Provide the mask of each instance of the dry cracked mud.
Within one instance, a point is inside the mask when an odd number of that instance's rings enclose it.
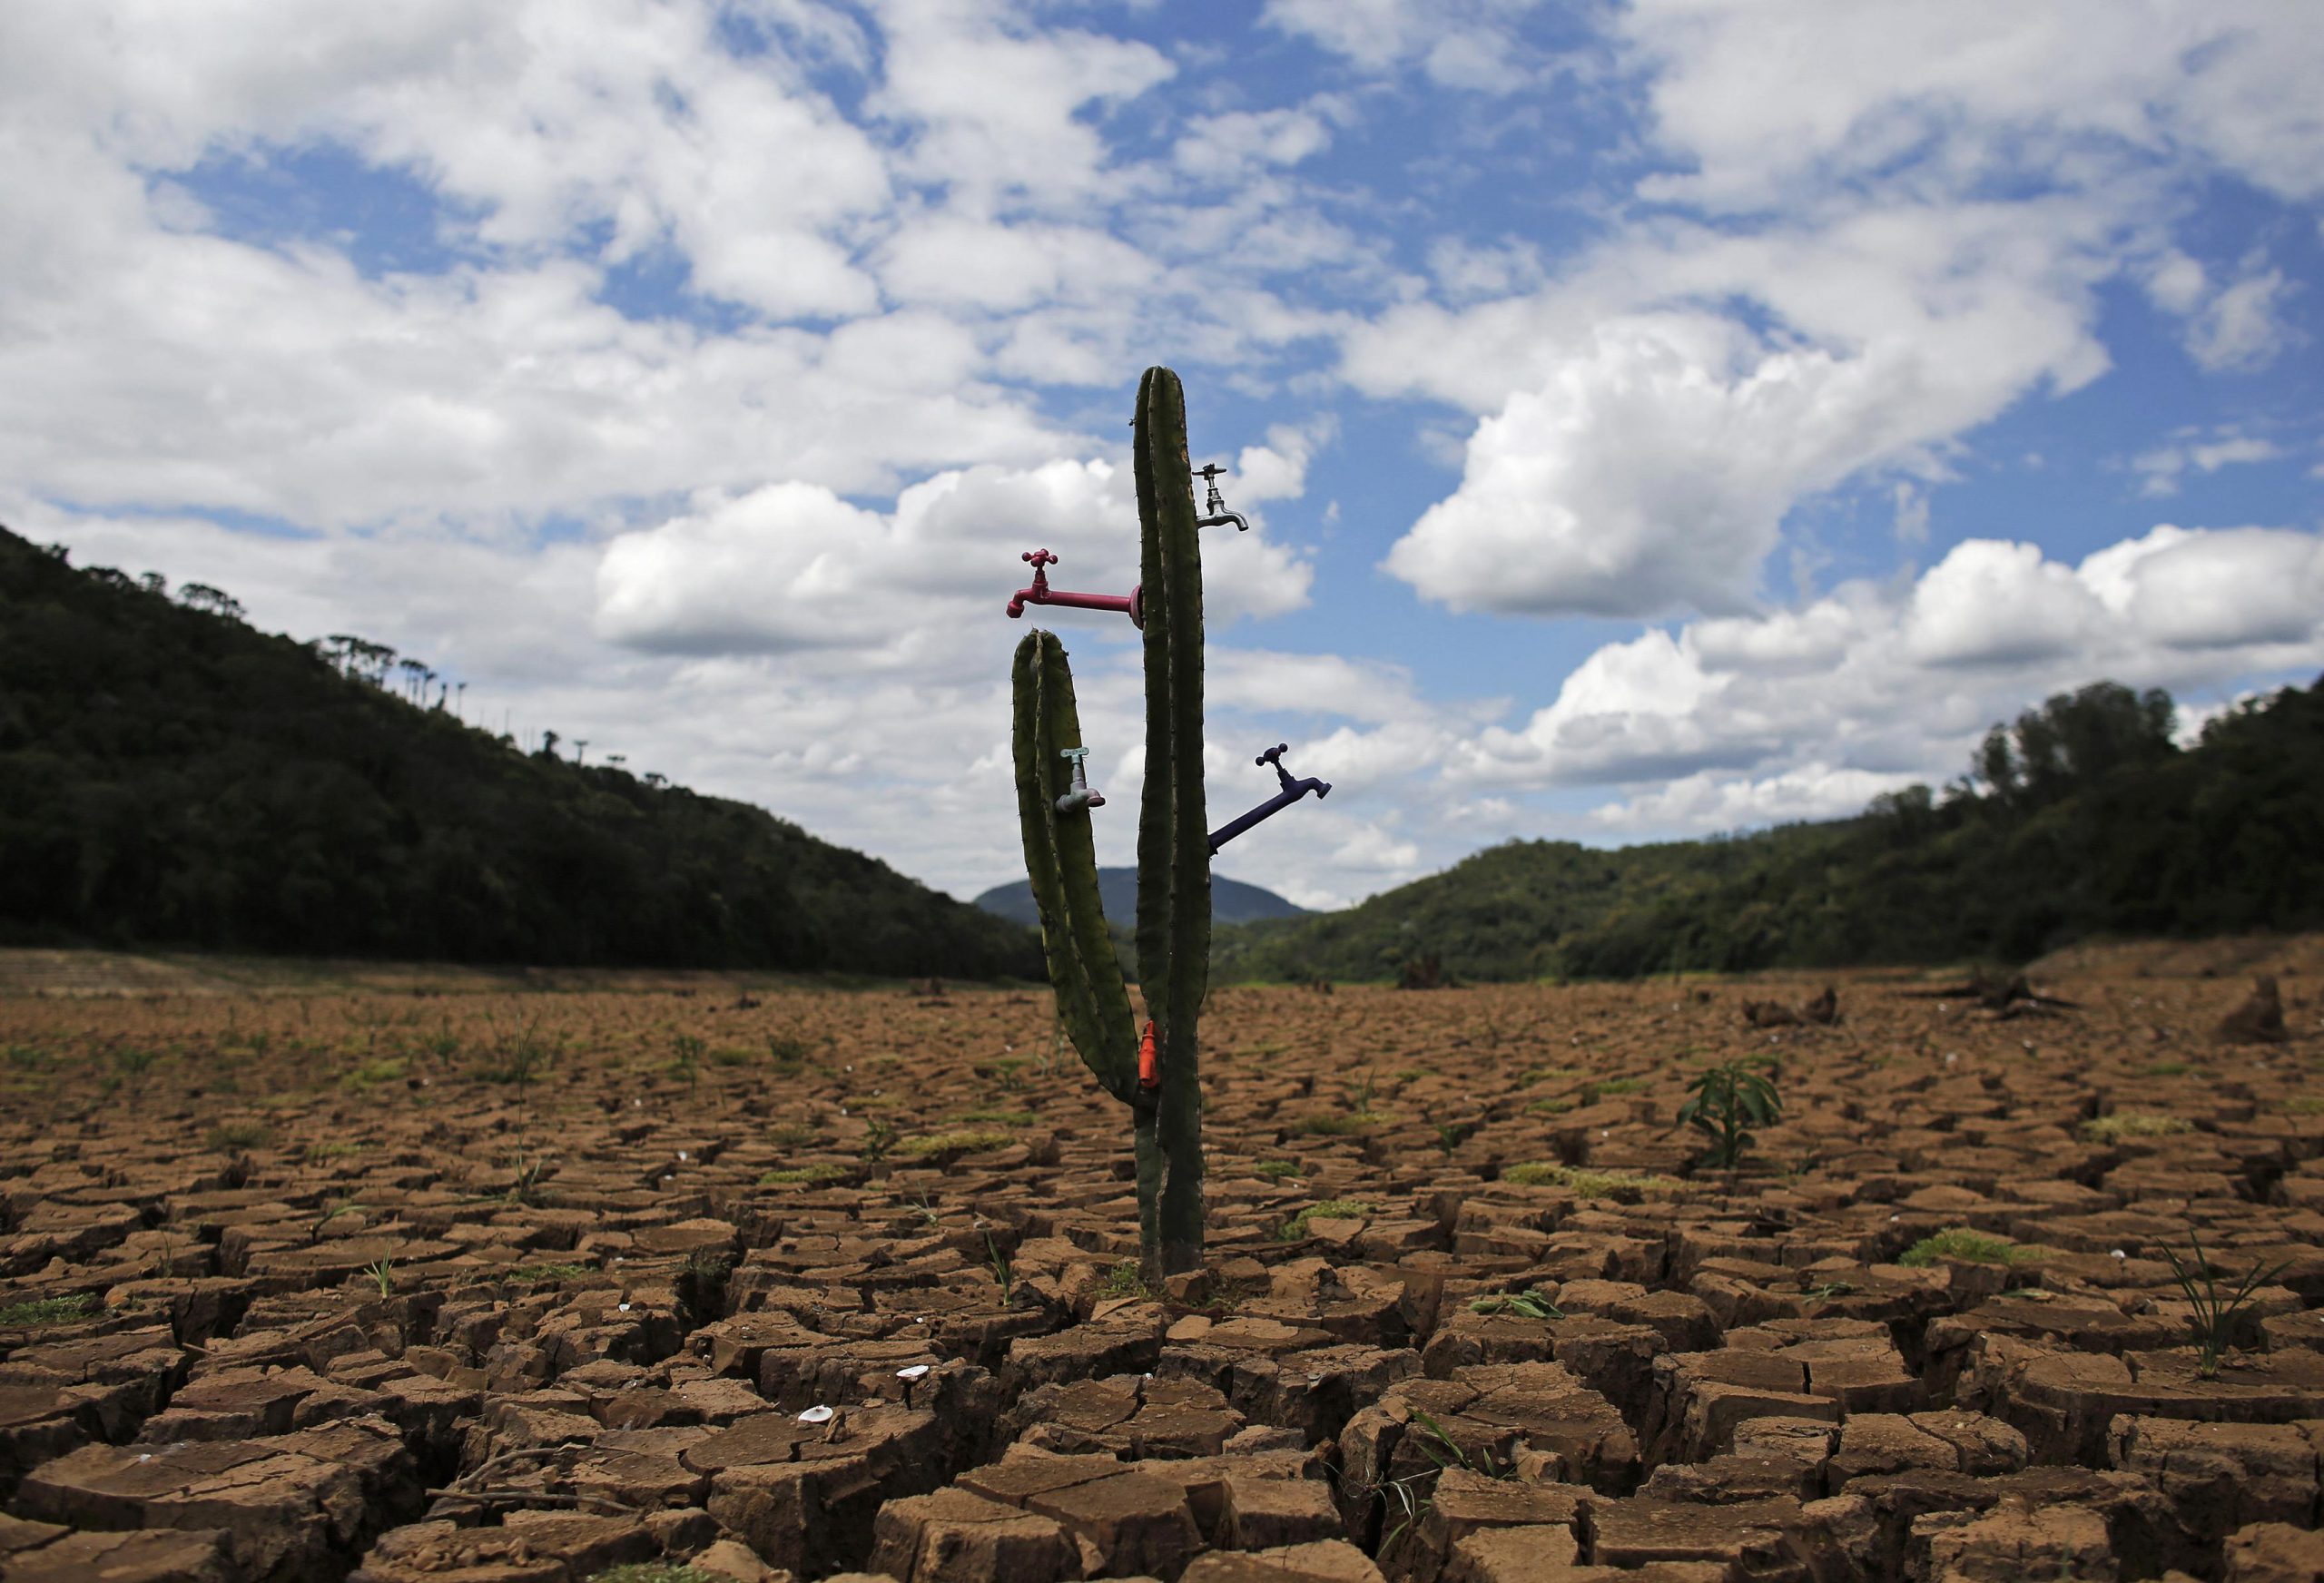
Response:
[[[578,1583],[601,1575],[994,1583],[1143,1577],[1167,1583],[1430,1583],[2324,1578],[2324,1048],[2309,943],[2277,952],[2285,1037],[2230,1043],[2216,1029],[2250,991],[2250,956],[2084,951],[2034,980],[2060,1005],[1925,998],[1905,975],[1837,977],[1837,1020],[1817,1020],[1817,979],[1436,989],[1221,988],[1206,1013],[1210,1266],[1155,1291],[1139,1281],[1124,1117],[1059,1043],[1046,993],[926,986],[842,992],[703,977],[511,984],[478,975],[293,980],[131,973],[26,952],[0,1016],[0,1579]],[[1703,1169],[1673,1113],[1702,1066],[1748,1053],[1777,1062],[1784,1112],[1735,1172]],[[2197,1243],[2229,1283],[2259,1273],[2207,1369],[2179,1280]]]

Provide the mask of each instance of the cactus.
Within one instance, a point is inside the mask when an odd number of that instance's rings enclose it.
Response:
[[[1035,629],[1019,643],[1012,672],[1013,745],[1021,831],[1030,886],[1040,912],[1048,966],[1067,1033],[1101,1086],[1131,1110],[1144,1262],[1150,1278],[1201,1268],[1204,1212],[1197,1023],[1206,985],[1211,915],[1208,837],[1203,781],[1203,637],[1198,530],[1187,455],[1183,395],[1176,374],[1155,367],[1142,379],[1134,425],[1135,470],[1141,526],[1142,615],[1147,704],[1146,766],[1137,840],[1137,965],[1153,1037],[1150,1081],[1141,1081],[1141,1037],[1099,900],[1093,837],[1085,807],[1060,812],[1059,800],[1073,790],[1068,751],[1082,745],[1069,664],[1057,634]]]

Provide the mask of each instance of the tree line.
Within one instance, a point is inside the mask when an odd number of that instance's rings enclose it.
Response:
[[[455,718],[426,665],[405,671],[392,650],[345,634],[312,645],[252,630],[230,595],[195,584],[170,597],[162,578],[88,568],[0,528],[0,943],[159,947],[504,963],[831,969],[879,976],[1041,977],[1039,938],[745,803],[700,795],[611,762],[587,766],[557,755],[553,736],[534,754]]]
[[[1920,785],[1876,798],[1861,816],[1716,839],[1599,850],[1563,841],[1511,841],[1342,913],[1221,931],[1216,970],[1240,979],[1395,978],[1404,964],[1434,956],[1455,976],[1480,978],[1618,978],[1672,971],[2027,959],[2077,941],[2111,937],[2200,935],[2324,927],[2324,680],[2249,701],[2206,723],[2193,745],[2178,746],[2171,697],[2103,682],[2053,697],[1988,733],[1961,777],[1939,789]]]

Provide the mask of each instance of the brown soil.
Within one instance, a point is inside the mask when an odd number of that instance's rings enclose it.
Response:
[[[1218,990],[1206,1011],[1210,1268],[1156,1293],[1138,1281],[1126,1120],[1057,1041],[1048,995],[938,986],[844,991],[710,975],[522,975],[11,952],[0,968],[0,1578],[576,1583],[630,1563],[691,1562],[696,1576],[1018,1583],[1105,1577],[1208,1583],[2086,1578],[2316,1577],[2324,1421],[2324,1049],[2307,940],[2082,952],[2029,974],[2033,999],[1925,998],[1958,976],[1879,975],[1671,985]],[[1748,1053],[1777,1062],[1785,1111],[1734,1172],[1704,1170],[1671,1119],[1699,1067]],[[2261,1273],[2206,1370],[2171,1258],[2192,1270],[2196,1238],[2228,1283]],[[2234,1045],[2213,1037],[2263,971],[2277,977],[2284,1042]]]

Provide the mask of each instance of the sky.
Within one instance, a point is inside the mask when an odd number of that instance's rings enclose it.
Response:
[[[1023,553],[1053,550],[1057,587],[1125,594],[1137,563],[1128,424],[1141,370],[1160,362],[1185,380],[1192,450],[1253,530],[1206,529],[1207,792],[1216,824],[1273,793],[1262,748],[1334,786],[1236,841],[1216,868],[1312,907],[1343,906],[1511,838],[1623,844],[1853,813],[1883,790],[1957,778],[1990,724],[2095,679],[2171,689],[2187,730],[2243,695],[2324,672],[2324,32],[2309,0],[15,0],[0,9],[0,523],[89,564],[223,587],[267,631],[360,634],[433,667],[476,723],[760,805],[960,897],[1021,876],[1006,735]],[[1073,654],[1105,862],[1132,861],[1143,715],[1134,631],[1118,615],[1041,614]]]

